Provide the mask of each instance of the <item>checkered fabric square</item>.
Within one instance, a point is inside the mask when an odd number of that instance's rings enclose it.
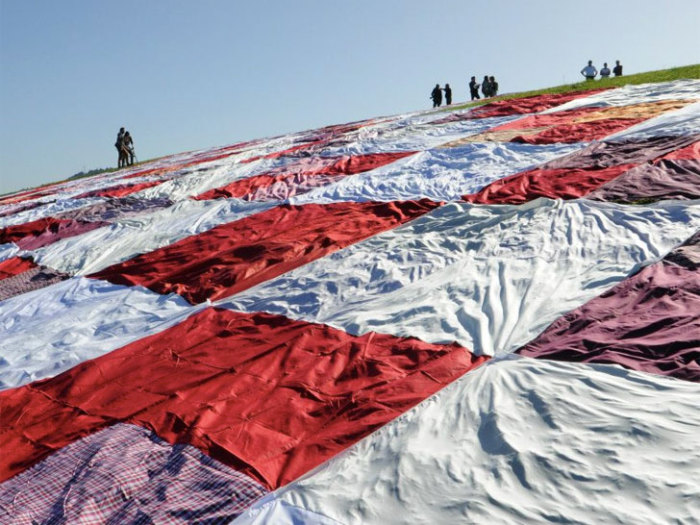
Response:
[[[147,430],[133,425],[118,424],[61,449],[37,465],[0,485],[0,523],[23,525],[44,524],[151,524],[178,525],[200,523],[211,525],[228,523],[256,500],[267,493],[266,489],[251,479],[213,460],[189,445],[170,445]]]

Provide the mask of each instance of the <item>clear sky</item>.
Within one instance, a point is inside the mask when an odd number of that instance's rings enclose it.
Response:
[[[469,76],[495,75],[503,92],[520,91],[576,81],[588,58],[598,66],[621,59],[626,74],[700,62],[700,0],[444,0],[436,3],[423,0],[117,0],[0,0],[0,193],[67,178],[76,172],[116,165],[115,137],[122,125],[132,132],[139,160],[364,118],[429,108],[431,87],[450,82],[454,101],[466,100]]]

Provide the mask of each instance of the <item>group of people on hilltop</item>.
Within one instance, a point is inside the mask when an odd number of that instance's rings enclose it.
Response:
[[[479,94],[479,87],[485,99],[486,98],[498,95],[499,85],[494,76],[486,75],[481,84],[477,83],[474,76],[472,76],[469,85],[472,100],[482,98]],[[429,98],[433,100],[433,108],[442,106],[443,96],[443,91],[446,106],[452,104],[452,90],[448,82],[442,89],[439,84],[436,84],[431,93]]]
[[[600,73],[601,78],[609,78],[612,72],[615,76],[622,76],[623,67],[618,59],[616,62],[616,66],[611,71],[606,61],[603,66],[603,67],[599,72],[593,65],[592,60],[589,60],[587,65],[582,69],[580,73],[588,80],[594,80],[596,76]]]
[[[133,165],[135,156],[133,140],[129,132],[122,126],[119,131],[115,145],[118,151],[118,168]]]
[[[485,98],[497,96],[499,88],[499,85],[494,76],[485,75],[480,85],[476,80],[476,76],[472,76],[469,85],[471,100],[480,99],[479,90],[481,86],[481,92]]]
[[[446,83],[444,88],[441,88],[439,84],[436,84],[431,93],[430,97],[433,102],[433,107],[441,107],[443,98],[442,92],[444,91],[446,105],[450,105],[452,102],[452,91],[449,83]]]

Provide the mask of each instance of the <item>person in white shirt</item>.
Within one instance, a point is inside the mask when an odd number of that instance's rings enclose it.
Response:
[[[581,71],[581,74],[588,80],[594,80],[596,76],[598,73],[597,69],[592,65],[592,60],[588,60],[588,65],[584,67]]]
[[[604,63],[604,66],[600,71],[601,78],[607,78],[610,76],[611,72],[611,71],[608,67],[607,63]]]

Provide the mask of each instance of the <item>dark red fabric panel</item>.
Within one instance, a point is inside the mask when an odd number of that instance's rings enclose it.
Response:
[[[614,140],[594,143],[580,150],[560,158],[555,159],[539,167],[543,169],[577,168],[600,169],[625,164],[640,164],[650,161],[691,144],[697,138],[689,137],[672,137],[666,136],[637,140]]]
[[[22,471],[63,446],[117,422],[129,422],[148,428],[170,443],[187,443],[273,489],[292,481],[411,408],[488,358],[474,356],[459,345],[433,345],[414,339],[371,333],[356,337],[324,325],[311,324],[268,314],[247,314],[208,308],[174,327],[80,365],[56,377],[0,393],[0,409],[4,423],[0,429],[0,482]]]
[[[573,199],[582,197],[635,166],[631,164],[627,164],[600,169],[544,169],[538,168],[500,179],[490,184],[475,194],[463,196],[464,201],[480,204],[520,204],[540,197],[568,199]]]
[[[481,118],[533,113],[544,111],[561,105],[567,102],[590,95],[597,92],[603,91],[607,88],[556,94],[546,94],[507,100],[498,100],[474,109],[470,114],[471,118]]]
[[[694,260],[683,266],[667,260],[648,267],[619,284],[609,291],[559,319],[533,341],[518,351],[521,355],[565,361],[618,364],[631,369],[700,382],[700,264],[700,251],[696,243]]]
[[[167,179],[148,181],[134,184],[123,184],[106,188],[91,191],[72,197],[76,199],[94,197],[109,197],[113,198],[120,197],[124,197],[133,193],[152,187],[159,185],[166,181]]]
[[[700,141],[696,141],[688,146],[678,149],[667,154],[662,158],[672,160],[700,160]]]
[[[535,134],[526,134],[512,138],[510,142],[524,143],[540,145],[562,143],[566,143],[587,142],[600,139],[621,131],[638,123],[645,119],[607,119],[602,120],[557,125]]]
[[[0,262],[0,280],[15,276],[27,271],[37,266],[31,259],[18,257],[14,257]]]
[[[101,222],[86,222],[74,220],[65,220],[49,217],[18,225],[15,225],[0,229],[0,244],[13,242],[22,249],[27,250],[36,249],[53,243],[61,239],[78,235],[109,224]]]
[[[664,158],[653,163],[646,163],[632,169],[587,195],[591,199],[624,203],[632,203],[643,201],[677,199],[687,200],[700,199],[700,160],[670,160]]]
[[[144,286],[158,293],[177,293],[194,304],[210,299],[215,300],[234,294],[373,235],[392,228],[435,209],[440,203],[423,200],[389,203],[362,202],[346,202],[323,205],[313,204],[301,206],[283,205],[184,239],[174,244],[107,268],[90,276],[117,284]]]
[[[235,181],[225,186],[210,190],[193,198],[197,200],[203,200],[233,197],[252,200],[259,196],[263,197],[267,194],[265,190],[277,184],[283,185],[286,189],[283,193],[289,197],[299,192],[293,188],[308,189],[326,184],[336,177],[356,174],[375,169],[415,153],[415,151],[393,153],[377,153],[353,156],[346,156],[330,159],[321,159],[321,166],[306,169],[302,166],[294,166],[283,173],[266,173]]]

